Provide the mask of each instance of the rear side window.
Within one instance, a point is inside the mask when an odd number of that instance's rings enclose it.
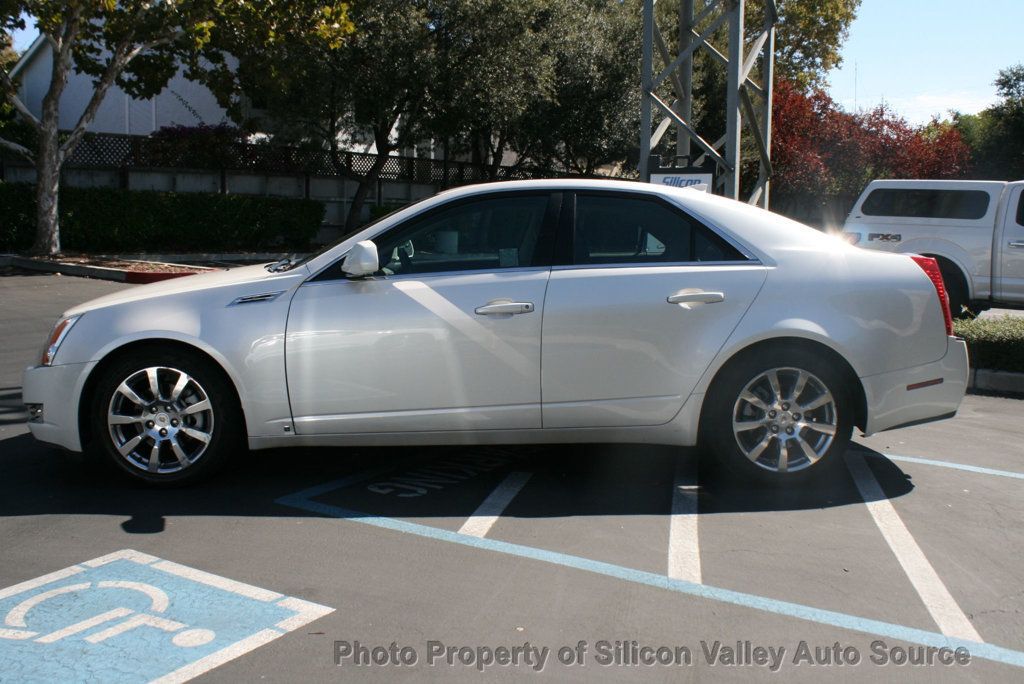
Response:
[[[1016,220],[1018,224],[1024,226],[1024,191],[1019,196],[1017,212],[1016,216]]]
[[[905,189],[881,188],[872,191],[862,205],[863,215],[876,216],[973,220],[982,218],[988,211],[990,196],[987,192],[978,190]]]
[[[618,264],[664,262],[727,261],[744,260],[743,255],[717,235],[692,218],[653,199],[605,194],[596,195],[579,194],[576,200],[575,252],[574,262],[578,264]]]

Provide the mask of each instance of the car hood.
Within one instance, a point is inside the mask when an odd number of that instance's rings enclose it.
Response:
[[[309,274],[303,266],[292,270],[273,273],[266,270],[265,265],[256,265],[210,271],[129,288],[85,302],[65,312],[66,316],[80,314],[91,310],[148,299],[226,288],[238,288],[238,296],[255,294],[275,289],[286,289],[297,276],[302,277]]]

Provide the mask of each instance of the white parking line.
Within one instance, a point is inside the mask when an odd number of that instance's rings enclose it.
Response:
[[[702,583],[698,530],[698,486],[695,459],[678,459],[673,491],[668,554],[668,576],[673,579],[678,579],[698,584]]]
[[[525,472],[511,472],[481,504],[478,508],[466,521],[459,530],[459,533],[482,538],[485,537],[505,509],[526,483],[532,474]]]
[[[846,453],[847,465],[873,519],[929,612],[944,635],[979,642],[983,640],[954,599],[927,559],[878,483],[862,455],[854,451]]]

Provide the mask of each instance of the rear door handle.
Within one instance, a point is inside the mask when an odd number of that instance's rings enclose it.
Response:
[[[1008,244],[1010,247],[1019,248],[1024,248],[1024,241],[1010,241]]]
[[[725,300],[725,295],[721,292],[683,290],[667,297],[666,301],[671,304],[695,304],[699,303],[708,304],[721,302]]]
[[[534,311],[534,304],[531,302],[516,302],[508,300],[495,300],[485,305],[476,308],[475,313],[479,315],[513,315],[529,313]]]

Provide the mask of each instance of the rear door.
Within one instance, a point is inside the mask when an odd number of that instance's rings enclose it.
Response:
[[[545,302],[542,356],[543,422],[545,428],[653,425],[671,420],[753,300],[765,280],[765,268],[674,205],[652,194],[602,191],[578,193],[565,197],[566,234],[571,236],[571,247],[565,250],[564,264],[553,267]]]
[[[1010,188],[1001,237],[996,242],[997,277],[995,281],[996,297],[1001,302],[1024,303],[1024,184],[1014,184]]]

